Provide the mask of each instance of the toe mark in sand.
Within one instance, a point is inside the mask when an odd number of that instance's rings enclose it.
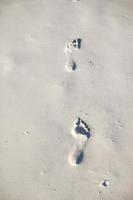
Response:
[[[76,49],[80,49],[81,47],[81,40],[82,39],[79,38],[75,39],[70,43],[71,45],[72,46]]]
[[[81,39],[79,38],[77,38],[73,40],[69,42],[68,42],[65,48],[65,53],[71,53],[75,50],[77,50],[81,48]]]
[[[79,118],[75,121],[75,122],[73,131],[71,131],[75,134],[73,135],[80,134],[86,136],[88,140],[90,137],[90,129],[86,123],[82,120]]]

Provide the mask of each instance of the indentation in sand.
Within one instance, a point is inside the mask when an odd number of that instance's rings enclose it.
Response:
[[[81,40],[82,39],[79,38],[75,39],[71,41],[65,46],[65,50],[64,51],[66,55],[66,60],[65,69],[69,72],[73,72],[76,68],[77,64],[76,66],[76,63],[72,57],[72,53],[76,50],[80,49],[81,47]]]
[[[102,182],[102,186],[106,187],[110,186],[110,181],[109,180],[105,180]]]
[[[65,69],[69,72],[73,72],[76,68],[76,64],[74,60],[72,59],[70,55],[67,55],[66,64],[65,65]]]
[[[86,123],[84,121],[79,118],[77,118],[74,123],[74,125],[72,131],[72,135],[75,139],[76,137],[77,143],[75,147],[74,148],[72,152],[71,150],[69,157],[69,161],[71,165],[76,166],[82,162],[84,155],[84,149],[86,145],[88,140],[90,137],[90,129]]]

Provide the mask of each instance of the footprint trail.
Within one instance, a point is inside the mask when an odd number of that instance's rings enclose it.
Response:
[[[79,165],[82,161],[84,156],[84,150],[86,146],[87,142],[90,137],[90,129],[84,121],[79,118],[75,120],[74,125],[72,131],[72,135],[77,141],[77,143],[73,150],[73,151],[70,152],[69,159],[69,163],[74,166],[75,166]]]

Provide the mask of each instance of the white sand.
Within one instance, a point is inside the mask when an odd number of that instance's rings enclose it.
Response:
[[[133,194],[132,187],[133,185],[133,139],[132,135],[133,125],[133,1],[129,0],[82,0],[78,1],[70,0],[0,0],[0,138],[0,200],[113,200],[133,200]],[[91,136],[88,140],[84,150],[84,156],[82,162],[75,167],[70,164],[69,160],[69,156],[77,144],[77,139],[72,136],[71,132],[75,118],[79,117],[84,120],[91,130]],[[76,38],[81,38],[81,48],[70,55],[76,64],[76,68],[71,74],[65,69],[66,57],[64,50],[66,44]],[[106,180],[107,187],[101,185]]]

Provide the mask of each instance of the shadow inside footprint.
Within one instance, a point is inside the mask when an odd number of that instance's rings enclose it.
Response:
[[[77,134],[79,134],[86,135],[88,139],[89,137],[90,139],[90,129],[86,124],[86,123],[79,118],[78,117],[78,122],[77,120],[75,130]]]
[[[73,71],[76,70],[77,67],[75,62],[73,62],[72,69]]]
[[[79,37],[77,40],[78,45],[78,49],[82,48],[81,47],[81,39]]]
[[[77,165],[81,163],[83,159],[83,150],[78,157],[77,156],[76,163]]]
[[[79,49],[81,48],[81,39],[80,38],[76,38],[78,39],[74,39],[71,43],[73,44],[71,44],[74,48]]]

